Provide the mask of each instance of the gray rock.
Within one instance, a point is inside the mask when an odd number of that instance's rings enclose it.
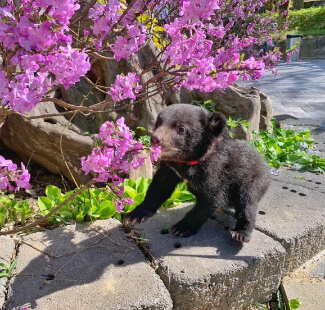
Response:
[[[53,173],[57,174],[61,174],[73,182],[74,178],[78,184],[86,182],[88,178],[81,175],[74,170],[74,167],[80,168],[80,158],[91,153],[93,142],[91,138],[87,136],[83,136],[71,130],[65,128],[65,124],[58,123],[56,119],[52,120],[42,118],[29,120],[18,115],[9,115],[0,129],[0,138],[7,147],[14,151],[26,162],[30,160],[41,165]],[[33,112],[34,114],[39,109],[38,105]],[[62,154],[60,146],[62,140]],[[38,112],[41,116],[43,110]],[[46,104],[51,105],[51,103],[46,103]]]
[[[270,121],[272,117],[272,108],[270,98],[256,88],[243,86],[237,84],[233,84],[222,91],[216,90],[210,93],[202,93],[197,91],[193,91],[195,99],[202,101],[211,100],[215,101],[217,103],[216,110],[233,119],[247,120],[250,124],[248,130],[241,126],[237,127],[235,131],[235,137],[242,139],[252,139],[252,132],[270,128]]]
[[[119,224],[116,220],[111,219],[88,225],[79,225],[62,227],[29,235],[24,238],[25,243],[20,247],[17,268],[17,275],[13,278],[10,288],[7,309],[20,308],[47,310],[85,309],[116,310],[157,309],[166,310],[172,309],[172,302],[168,292],[159,277],[146,261],[143,255],[132,241],[125,238]]]
[[[144,231],[146,237],[150,240],[148,246],[157,266],[157,271],[163,280],[172,297],[174,304],[174,309],[216,309],[221,310],[244,309],[257,300],[265,302],[277,288],[280,282],[282,268],[284,260],[284,250],[282,246],[267,236],[257,231],[253,232],[251,242],[243,245],[231,239],[229,232],[225,231],[216,220],[209,219],[196,235],[185,238],[176,238],[168,234],[162,234],[161,229],[176,223],[192,206],[186,205],[170,209],[162,209],[146,223],[137,226]]]

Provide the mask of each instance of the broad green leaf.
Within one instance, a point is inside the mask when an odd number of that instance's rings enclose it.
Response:
[[[146,180],[142,177],[141,177],[137,179],[136,182],[136,186],[135,188],[137,192],[143,192],[144,190],[144,180]]]
[[[61,190],[57,187],[52,185],[48,185],[45,192],[47,197],[55,203],[60,197],[61,195]]]
[[[2,213],[0,213],[0,227],[3,227],[5,225],[6,221],[6,216]]]
[[[137,192],[135,189],[129,186],[124,186],[124,191],[129,197],[133,199],[136,196]]]
[[[142,203],[144,199],[146,194],[145,192],[140,192],[142,193],[138,193],[134,196],[133,200],[134,202],[133,204],[137,206],[141,203]]]
[[[46,210],[50,211],[52,210],[54,205],[52,200],[51,200],[47,197],[42,196],[38,197],[38,205],[40,210],[42,211]]]
[[[61,211],[61,209],[59,213],[60,215],[61,216],[67,219],[73,219],[73,213],[68,211]]]
[[[112,201],[104,201],[103,203],[102,201],[98,214],[101,219],[111,218],[116,212],[116,209]]]
[[[132,179],[125,179],[124,185],[128,186],[132,188],[136,188],[136,182]]]

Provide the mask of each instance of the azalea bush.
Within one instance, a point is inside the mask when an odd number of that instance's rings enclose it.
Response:
[[[216,88],[223,89],[238,79],[259,79],[266,69],[272,69],[280,57],[280,50],[272,50],[266,53],[255,47],[267,42],[272,44],[271,33],[276,32],[272,17],[257,14],[266,0],[252,1],[197,0],[191,1],[161,0],[134,0],[129,2],[114,0],[96,2],[68,0],[22,0],[15,3],[11,0],[3,1],[0,10],[0,52],[4,60],[0,73],[0,99],[3,108],[21,113],[29,111],[41,101],[52,101],[68,109],[73,107],[53,98],[52,93],[59,84],[67,89],[78,81],[88,72],[94,59],[114,59],[118,61],[131,57],[152,40],[160,50],[152,64],[148,68],[123,75],[117,75],[115,82],[111,87],[101,89],[108,95],[104,103],[108,106],[126,99],[137,100],[147,95],[144,90],[146,86],[160,80],[155,87],[161,92],[163,86],[176,88],[183,87],[205,91],[212,91]],[[149,69],[158,71],[153,80],[142,82],[141,77]],[[83,111],[97,109],[84,107]],[[286,1],[279,1],[278,6],[282,5]]]
[[[140,102],[156,94],[163,94],[182,87],[191,90],[195,89],[206,92],[225,88],[237,80],[259,79],[266,70],[273,70],[282,53],[276,48],[265,52],[262,47],[264,43],[273,44],[271,34],[277,31],[272,16],[258,14],[266,0],[251,1],[201,0],[186,1],[166,0],[104,0],[100,1],[52,0],[3,0],[0,9],[0,54],[3,60],[0,66],[0,110],[2,115],[19,114],[28,119],[28,112],[42,102],[52,102],[64,109],[65,113],[88,113],[117,111]],[[116,124],[107,122],[100,127],[97,144],[90,155],[81,159],[81,172],[92,176],[94,182],[108,183],[116,198],[115,203],[117,210],[121,211],[126,202],[123,197],[123,176],[131,167],[136,168],[143,163],[142,143],[134,141],[132,134],[121,118]],[[82,79],[88,82],[92,87],[106,95],[103,101],[90,106],[75,106],[54,95],[58,89],[67,89]],[[133,64],[134,72],[116,74],[115,81],[110,85],[103,85],[96,80],[91,79],[89,73],[95,60],[120,62],[126,60]],[[11,190],[28,187],[29,176],[24,166],[19,170],[1,158],[0,165],[1,187]],[[155,58],[148,64],[144,65],[135,56],[138,51],[153,43],[156,49]],[[159,148],[149,150],[153,160],[157,159]],[[151,79],[143,78],[148,71],[154,73]],[[278,1],[277,7],[282,7],[287,1]]]

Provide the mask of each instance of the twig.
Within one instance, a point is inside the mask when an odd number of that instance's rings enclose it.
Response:
[[[52,258],[55,258],[55,256],[47,252],[42,250],[35,246],[31,244],[26,242],[27,241],[21,241],[22,243],[42,253]]]

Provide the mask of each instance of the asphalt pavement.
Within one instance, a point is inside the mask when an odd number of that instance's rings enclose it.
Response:
[[[277,65],[275,69],[279,72],[277,76],[268,71],[260,80],[244,82],[244,85],[251,86],[258,88],[270,97],[272,101],[274,115],[278,115],[287,114],[302,119],[325,120],[325,60],[301,60],[288,63],[282,62]]]

